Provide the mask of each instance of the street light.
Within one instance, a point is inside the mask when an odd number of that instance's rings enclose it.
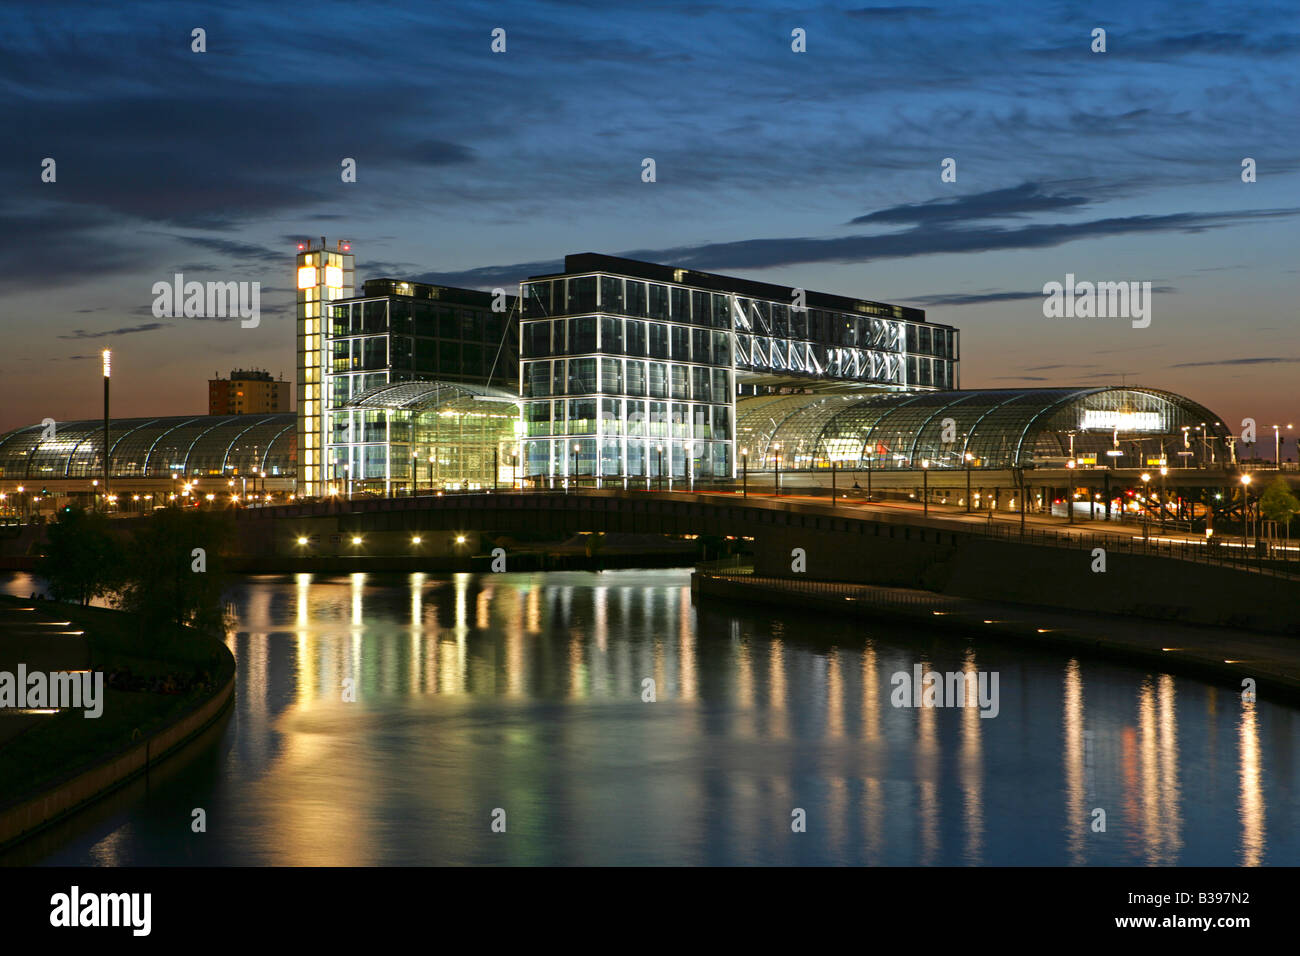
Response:
[[[780,442],[772,444],[775,454],[775,468],[774,497],[779,497],[780,489],[780,466],[781,460],[780,447]]]
[[[1168,466],[1163,463],[1160,467],[1161,482],[1160,515],[1160,521],[1162,532],[1165,527],[1166,518],[1167,484],[1166,479],[1168,472]]]
[[[663,474],[662,461],[663,445],[661,444],[656,445],[657,457],[657,469],[656,476],[658,480],[659,488],[662,492],[663,484]]]
[[[1249,531],[1249,489],[1252,479],[1250,474],[1243,473],[1239,478],[1243,488],[1243,548],[1249,548],[1249,543],[1248,535]]]
[[[928,475],[929,463],[928,459],[923,459],[921,464],[923,473],[923,514],[928,517]]]
[[[109,489],[110,457],[111,450],[109,440],[109,423],[111,360],[111,350],[106,349],[102,351],[103,396],[103,436],[104,446],[103,469],[104,495],[108,495]]]
[[[1272,427],[1275,433],[1275,457],[1277,468],[1280,472],[1280,430],[1282,426],[1275,424]],[[1289,430],[1293,429],[1293,424],[1287,424],[1285,427]]]
[[[1073,504],[1075,493],[1073,470],[1077,467],[1077,461],[1072,457],[1067,461],[1066,466],[1069,473],[1069,479],[1070,484],[1067,491],[1065,502],[1067,513],[1067,522],[1073,525]],[[1070,434],[1072,444],[1073,442],[1073,433]]]
[[[971,469],[974,456],[969,452],[965,452],[964,457],[966,472],[966,488],[965,509],[968,514],[972,512],[971,493]]]
[[[572,456],[572,463],[570,481],[576,489],[577,486],[578,462],[578,453],[580,449],[580,442],[574,442],[572,446],[573,455]]]
[[[742,497],[747,497],[747,476],[748,448],[741,448],[742,462]]]

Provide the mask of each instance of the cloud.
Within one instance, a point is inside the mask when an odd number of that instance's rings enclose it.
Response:
[[[1092,201],[1080,196],[1053,195],[1043,192],[1042,184],[1027,181],[1021,185],[954,198],[935,199],[923,203],[898,205],[854,218],[848,223],[852,225],[875,223],[904,224],[943,223],[982,220],[1064,210],[1085,206]]]
[[[1257,357],[1221,359],[1197,362],[1181,363],[1168,366],[1175,369],[1190,368],[1234,366],[1243,366],[1300,363],[1300,357],[1271,357]]]
[[[131,327],[124,327],[116,329],[96,332],[90,332],[80,329],[75,330],[72,334],[56,336],[60,339],[71,340],[94,339],[126,335],[171,327],[170,323],[153,322]]]
[[[982,304],[996,302],[1030,300],[1043,300],[1043,293],[1039,290],[1023,292],[965,293],[937,294],[925,297],[902,300],[923,308],[945,306]]]

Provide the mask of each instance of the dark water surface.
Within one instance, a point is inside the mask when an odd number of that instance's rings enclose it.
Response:
[[[1300,864],[1300,789],[1294,708],[1269,702],[1243,703],[1234,689],[1132,667],[930,631],[752,606],[691,601],[688,570],[477,575],[260,576],[240,579],[232,594],[237,624],[227,640],[239,663],[238,701],[226,722],[149,777],[3,859],[5,863],[317,865],[437,864]],[[892,675],[924,671],[998,673],[998,714],[985,718],[976,707],[894,707]],[[23,596],[37,587],[24,575],[12,575],[0,587]],[[193,809],[206,811],[207,833],[191,832]],[[1105,832],[1092,831],[1096,808],[1105,811]],[[504,811],[505,833],[492,831],[494,811]],[[344,702],[344,680],[354,681],[356,702]],[[650,678],[657,700],[642,701]]]

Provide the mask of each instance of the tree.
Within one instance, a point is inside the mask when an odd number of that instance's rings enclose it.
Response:
[[[1259,502],[1260,511],[1267,519],[1278,522],[1285,522],[1289,537],[1289,523],[1293,515],[1300,510],[1300,500],[1293,494],[1287,481],[1279,475],[1266,489]]]
[[[58,513],[57,520],[49,524],[43,553],[36,565],[36,574],[46,580],[55,599],[87,605],[94,599],[112,593],[121,584],[122,548],[109,530],[109,519],[101,514],[88,512],[78,507],[69,507]]]
[[[148,634],[176,626],[189,626],[208,634],[220,634],[225,623],[222,596],[225,585],[221,553],[231,530],[226,518],[217,512],[195,510],[161,509],[148,518],[134,536],[126,558],[126,582],[121,593],[120,606],[138,615]]]

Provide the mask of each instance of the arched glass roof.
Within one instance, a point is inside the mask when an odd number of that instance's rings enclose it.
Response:
[[[350,407],[420,411],[443,406],[458,399],[473,398],[518,402],[518,394],[496,387],[455,383],[422,381],[389,383],[376,386],[358,394],[343,405]]]
[[[280,414],[218,416],[212,415],[110,420],[112,476],[166,478],[174,474],[181,476],[265,473],[269,476],[293,476],[296,463],[296,415]],[[36,481],[43,479],[92,478],[103,473],[103,420],[56,422],[50,429],[38,424],[0,435],[0,478]]]
[[[1226,460],[1228,432],[1219,418],[1203,406],[1174,393],[1139,387],[1101,387],[872,394],[855,396],[816,394],[765,396],[740,399],[737,406],[737,443],[749,453],[750,467],[761,470],[774,467],[779,453],[782,469],[828,467],[831,459],[850,467],[920,467],[923,461],[936,468],[963,466],[969,453],[974,467],[1003,468],[1063,462],[1071,455],[1098,464],[1139,467],[1160,456],[1177,465]]]

